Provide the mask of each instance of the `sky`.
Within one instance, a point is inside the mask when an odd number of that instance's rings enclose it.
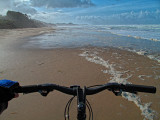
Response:
[[[0,14],[5,15],[8,10],[12,10],[28,14],[31,18],[40,20],[45,22],[52,23],[66,23],[87,24],[94,24],[98,25],[113,24],[160,24],[160,0],[0,0]]]

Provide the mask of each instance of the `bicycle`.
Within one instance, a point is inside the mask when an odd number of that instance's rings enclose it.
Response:
[[[22,93],[26,94],[35,92],[39,92],[41,95],[46,97],[49,93],[50,92],[54,90],[57,90],[64,93],[69,95],[73,95],[73,96],[68,102],[66,105],[64,115],[65,120],[67,119],[69,120],[69,111],[70,105],[73,99],[77,96],[77,112],[78,112],[77,116],[77,120],[86,120],[86,105],[89,110],[89,120],[92,118],[92,120],[93,120],[93,112],[90,104],[86,98],[87,95],[93,95],[98,93],[106,89],[107,89],[110,91],[111,91],[117,96],[121,95],[122,92],[128,92],[132,93],[137,94],[137,92],[156,93],[156,87],[152,86],[137,85],[131,84],[126,84],[110,83],[106,83],[108,84],[98,85],[87,87],[82,88],[80,87],[81,86],[75,85],[68,87],[62,86],[54,84],[42,84],[36,85],[20,86],[10,90],[12,91],[10,92],[18,93]]]

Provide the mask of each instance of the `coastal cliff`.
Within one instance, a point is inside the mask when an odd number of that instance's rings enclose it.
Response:
[[[22,28],[34,28],[43,27],[47,26],[46,23],[36,20],[32,19],[26,14],[25,14],[18,12],[13,11],[9,11],[5,14],[7,15],[5,16],[0,15],[0,29],[7,29]]]

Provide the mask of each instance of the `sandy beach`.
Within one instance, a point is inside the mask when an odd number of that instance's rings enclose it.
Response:
[[[129,101],[125,98],[120,96],[116,96],[112,93],[108,91],[105,91],[99,94],[92,96],[87,97],[92,107],[94,114],[94,119],[97,120],[142,120],[147,117],[147,115],[142,115],[142,108],[140,111],[140,105],[142,105],[144,109],[146,104],[147,111],[148,118],[156,120],[160,118],[159,111],[160,113],[160,87],[159,83],[160,77],[160,64],[156,61],[152,60],[147,57],[123,50],[112,48],[98,48],[94,47],[76,48],[44,49],[31,48],[29,49],[20,46],[27,41],[27,37],[35,36],[46,33],[54,32],[56,30],[52,28],[28,28],[26,29],[4,30],[0,30],[0,79],[8,79],[12,80],[17,81],[22,85],[26,85],[46,83],[52,83],[67,86],[75,85],[86,86],[90,86],[99,84],[103,84],[109,82],[114,78],[120,78],[134,84],[151,85],[157,87],[157,93],[153,94],[139,93],[138,95],[141,100],[141,102],[137,108],[136,101]],[[37,93],[22,95],[17,99],[10,101],[8,109],[0,116],[0,120],[52,120],[50,119],[59,120],[63,120],[64,109],[66,104],[71,97],[56,91],[52,91],[46,98],[41,96]],[[70,108],[71,119],[76,119],[76,98]],[[107,63],[109,67],[104,66],[101,61]],[[113,72],[118,74],[119,76],[113,75]],[[154,114],[152,118],[150,114]],[[112,73],[108,72],[112,70]],[[149,105],[151,101],[153,103]],[[149,106],[147,109],[147,104]]]

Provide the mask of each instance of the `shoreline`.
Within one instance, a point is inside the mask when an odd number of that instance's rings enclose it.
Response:
[[[86,60],[85,56],[81,56],[84,52],[88,51],[89,55],[96,53],[96,56],[88,56],[93,59],[99,57],[108,62],[114,69],[114,71],[119,71],[123,74],[119,78],[128,78],[127,81],[135,84],[152,85],[158,87],[156,95],[149,94],[139,93],[142,103],[147,103],[152,102],[151,110],[152,109],[159,113],[160,112],[159,99],[160,88],[158,78],[156,80],[156,76],[160,75],[160,67],[156,61],[151,60],[148,58],[128,51],[111,48],[102,49],[94,47],[87,48],[80,48],[68,49],[64,48],[60,49],[50,49],[46,50],[40,49],[26,49],[20,47],[19,45],[27,40],[22,38],[38,34],[42,31],[47,30],[47,32],[54,32],[55,29],[53,30],[49,28],[37,29],[29,29],[12,31],[5,34],[9,34],[8,36],[2,35],[1,30],[0,33],[0,75],[0,79],[5,79],[3,78],[19,81],[21,85],[25,85],[47,83],[53,83],[68,86],[72,85],[77,84],[81,86],[89,86],[98,84],[102,84],[106,83],[112,79],[113,75],[108,73],[110,69],[100,64],[96,64],[92,62]],[[34,120],[32,119],[47,120],[53,119],[59,120],[63,119],[63,111],[67,102],[70,97],[58,92],[54,91],[45,98],[42,97],[37,93],[20,96],[19,98],[14,100],[10,102],[9,107],[0,117],[0,118],[10,120],[16,119],[17,120]],[[105,91],[101,93],[94,96],[88,96],[88,100],[89,100],[92,106],[94,113],[94,118],[98,120],[103,120],[107,119],[111,120],[128,119],[133,120],[135,119],[140,120],[144,119],[144,115],[143,117],[140,110],[134,103],[120,97],[114,96],[112,92]],[[75,119],[76,109],[73,107],[77,105],[75,100],[71,108],[71,114]],[[159,118],[159,115],[156,117]]]
[[[12,37],[13,34],[14,38],[19,39],[17,38],[22,38],[36,36],[43,34],[52,32],[56,30],[57,29],[55,29],[52,27],[42,27],[38,28],[24,28],[10,29],[1,29],[0,34],[0,38],[7,38],[5,39]]]

